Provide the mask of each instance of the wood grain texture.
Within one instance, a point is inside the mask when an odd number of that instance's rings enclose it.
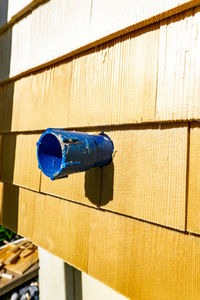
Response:
[[[200,126],[198,123],[194,123],[191,125],[190,138],[190,144],[189,167],[189,177],[188,198],[187,221],[187,230],[196,233],[200,234],[200,188],[199,184],[200,180],[200,170],[199,172],[200,164],[200,155],[199,151],[200,147]]]
[[[2,173],[1,177],[3,181],[21,186],[27,187],[34,190],[39,191],[40,175],[40,170],[38,169],[38,165],[36,151],[37,153],[36,143],[39,139],[39,135],[35,134],[25,135],[8,134],[3,136],[3,146],[2,169]]]
[[[2,132],[13,130],[15,131],[38,130],[50,127],[80,127],[130,123],[195,119],[199,119],[199,106],[198,99],[200,68],[198,56],[200,45],[200,39],[198,28],[200,17],[199,7],[169,19],[161,24],[160,28],[156,25],[152,25],[133,33],[125,35],[112,41],[97,47],[80,55],[75,56],[59,65],[55,65],[0,87],[0,112],[2,119],[0,126]],[[8,120],[2,111],[8,112]]]
[[[70,104],[69,124],[71,127],[78,126],[88,126],[137,122],[153,120],[154,116],[156,96],[156,86],[158,57],[157,53],[159,28],[153,25],[147,29],[143,29],[136,33],[126,35],[100,47],[97,47],[95,51],[90,52],[86,55],[78,56],[73,62],[72,84]],[[81,112],[77,119],[77,109]]]
[[[63,55],[77,48],[89,43],[90,25],[90,18],[91,0],[86,0],[82,1],[76,0],[71,0],[67,1],[63,0],[51,0],[35,9],[12,27],[12,47],[11,68],[10,77],[14,76],[22,72]]]
[[[88,260],[88,243],[90,231],[90,208],[83,206],[78,207],[78,204],[73,204],[65,200],[60,199],[31,192],[31,191],[20,189],[19,196],[18,230],[21,235],[29,237],[37,244],[72,264],[79,269],[87,272]]]
[[[132,299],[139,300],[167,300],[171,299],[178,300],[182,299],[191,300],[197,300],[200,292],[200,276],[199,272],[200,264],[200,238],[192,236],[126,217],[88,207],[50,196],[46,196],[20,188],[18,199],[18,216],[17,231],[32,240],[40,246],[78,268],[108,285],[119,292]],[[11,223],[10,219],[8,201],[11,205],[10,195],[4,199],[4,224]],[[8,191],[12,190],[10,185]]]
[[[26,130],[44,129],[51,127],[67,127],[69,120],[70,94],[71,88],[72,66],[71,62],[59,66],[50,68],[36,74],[21,79],[15,82],[15,92],[13,96],[13,107],[12,130],[21,130],[28,131]]]
[[[124,1],[118,0],[113,3],[113,1],[88,0],[80,1],[51,0],[46,2],[40,6],[33,7],[33,10],[28,14],[20,15],[21,19],[11,27],[13,33],[12,38],[12,47],[11,68],[10,77],[14,76],[22,72],[26,71],[64,56],[70,56],[74,51],[79,52],[84,48],[88,49],[97,44],[102,43],[122,34],[128,32],[141,28],[188,9],[200,4],[200,0],[177,0],[169,1],[165,0],[161,1],[157,0],[152,0],[150,4],[140,0],[133,1],[127,0]],[[45,50],[48,45],[48,51]]]
[[[94,168],[89,171],[70,175],[69,177],[53,181],[42,173],[41,186],[41,192],[45,192],[44,193],[62,197],[73,201],[83,203],[90,206],[98,206],[100,202],[101,177],[102,173],[100,168]]]
[[[143,126],[130,130],[106,132],[114,143],[114,153],[113,164],[103,167],[103,173],[101,199],[101,204],[103,208],[138,218],[143,219],[174,228],[185,230],[185,219],[186,201],[185,197],[186,191],[186,174],[187,152],[187,126],[183,124],[174,126],[168,125],[162,125]]]
[[[161,120],[198,119],[200,110],[199,101],[199,94],[200,84],[199,82],[200,72],[199,51],[200,47],[200,35],[199,31],[200,19],[200,9],[198,8],[186,12],[180,15],[171,18],[161,23],[159,45],[159,58],[158,81],[158,88],[156,110],[156,119]]]
[[[14,23],[13,21],[20,17],[21,17],[26,14],[28,10],[36,4],[37,3],[42,1],[40,0],[16,0],[18,1],[12,0],[1,0],[0,5],[0,32],[4,31],[10,26]]]
[[[107,35],[127,27],[133,24],[139,23],[143,20],[147,20],[154,17],[154,22],[158,21],[159,19],[158,15],[175,7],[186,3],[186,1],[179,1],[175,0],[169,1],[164,0],[164,1],[155,0],[146,2],[145,0],[138,0],[134,1],[126,0],[123,1],[119,0],[115,1],[97,0],[93,0],[92,12],[91,29],[91,35],[93,40],[101,38]]]
[[[92,214],[90,231],[89,256],[89,260],[88,273],[111,287],[131,299],[140,300],[167,300],[171,299],[176,300],[184,299],[191,300],[198,300],[200,291],[200,275],[199,271],[200,265],[200,258],[199,254],[200,244],[200,240],[198,237],[190,236],[149,224],[106,212],[98,212]]]
[[[158,45],[158,30],[157,26],[152,25],[151,27],[115,40],[105,45],[92,50],[63,63],[29,76],[20,79],[14,82],[0,87],[0,106],[7,111],[12,111],[9,122],[3,115],[3,122],[0,126],[0,130],[5,131],[22,131],[42,129],[49,127],[76,127],[137,122],[150,121],[154,119],[156,96],[157,69],[158,57],[157,49]]]
[[[20,275],[24,274],[27,270],[37,262],[38,262],[39,258],[38,257],[38,251],[36,251],[27,257],[23,258],[19,258],[19,261],[18,259],[17,264],[7,264],[5,267],[6,270],[16,273]]]
[[[19,201],[19,187],[14,185],[3,183],[1,183],[0,188],[1,188],[0,199],[0,218],[1,224],[3,224],[8,228],[12,229],[16,233],[18,229],[18,219],[19,209],[18,205]]]
[[[25,8],[31,4],[38,2],[40,1],[36,0],[19,0],[17,1],[13,0],[9,0],[8,3],[8,16],[7,21],[10,22],[12,18],[14,18],[17,14],[18,16],[21,10],[22,12],[23,10],[24,14],[28,11]]]
[[[128,126],[122,130],[108,131],[104,131],[110,136],[114,143],[114,155],[113,162],[103,168],[94,168],[89,171],[71,175],[67,178],[53,181],[42,174],[40,191],[46,194],[53,195],[91,206],[99,206],[120,213],[178,229],[185,230],[186,192],[186,176],[187,154],[188,132],[187,123],[182,124],[166,125],[138,125],[134,127]],[[40,173],[36,156],[36,143],[39,138],[39,134],[4,134],[3,140],[2,179],[4,182],[13,183],[19,186],[34,190],[39,192],[40,178]]]
[[[0,115],[2,115],[2,122],[0,126],[0,131],[4,132],[12,130],[16,131],[39,130],[49,127],[69,127],[73,128],[80,127],[144,122],[199,119],[199,106],[198,99],[200,68],[198,56],[200,45],[199,26],[200,14],[199,7],[171,18],[162,23],[160,28],[156,25],[152,25],[134,32],[115,39],[96,48],[75,56],[59,65],[55,65],[0,87]],[[8,120],[2,111],[8,112]]]

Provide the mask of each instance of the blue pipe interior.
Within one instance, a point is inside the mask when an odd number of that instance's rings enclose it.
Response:
[[[55,173],[60,169],[62,160],[62,150],[59,142],[57,138],[52,134],[46,134],[42,139],[40,142],[39,153],[39,160],[42,171],[43,170],[47,173],[51,175]]]
[[[74,173],[86,171],[93,167],[103,166],[109,163],[112,159],[112,155],[114,147],[113,143],[109,137],[104,134],[95,135],[91,135],[84,133],[78,132],[74,132],[66,131],[62,129],[56,129],[48,128],[45,133],[41,136],[37,144],[37,155],[39,167],[45,175],[51,178],[52,180],[65,177],[69,175]]]

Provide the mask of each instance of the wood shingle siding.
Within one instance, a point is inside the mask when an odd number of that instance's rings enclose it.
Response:
[[[47,1],[35,0],[27,3],[19,12],[14,13],[0,29],[0,223],[28,238],[38,245],[58,256],[70,264],[96,278],[132,300],[198,300],[200,296],[200,207],[199,203],[200,193],[199,185],[200,145],[200,103],[199,99],[200,83],[200,62],[199,58],[200,42],[200,1],[195,0],[151,1],[53,0]],[[49,127],[93,133],[105,132],[114,142],[113,162],[105,167],[97,168],[62,179],[53,181],[43,175],[38,168],[36,143],[44,130]]]

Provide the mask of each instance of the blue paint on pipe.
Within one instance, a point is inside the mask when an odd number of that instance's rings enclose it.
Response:
[[[70,174],[89,170],[91,168],[106,165],[110,163],[112,159],[112,155],[114,148],[113,142],[108,136],[103,133],[96,135],[91,135],[84,133],[72,131],[66,131],[62,129],[54,129],[48,128],[41,136],[37,144],[37,156],[39,167],[45,175],[51,178],[52,180],[60,178],[66,177]]]

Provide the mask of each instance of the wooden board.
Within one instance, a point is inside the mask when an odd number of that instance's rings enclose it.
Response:
[[[107,35],[127,27],[131,25],[139,23],[142,21],[147,24],[150,23],[147,20],[153,17],[153,20],[150,21],[152,22],[160,21],[158,15],[171,9],[182,4],[186,3],[186,1],[181,1],[177,0],[167,1],[153,0],[149,1],[141,0],[132,1],[126,0],[123,1],[119,0],[115,1],[97,0],[93,0],[92,13],[91,29],[92,31],[91,35],[93,40],[101,38]]]
[[[142,126],[122,131],[105,132],[110,136],[114,143],[114,154],[113,163],[103,168],[103,173],[101,199],[101,204],[103,208],[131,216],[178,229],[185,230],[186,192],[186,175],[187,153],[187,126],[183,124],[176,125],[161,125]]]
[[[6,270],[16,273],[16,274],[23,275],[25,272],[26,271],[37,262],[38,262],[38,253],[36,250],[35,252],[24,258],[19,258],[17,264],[8,264],[5,266]]]
[[[159,31],[158,26],[152,26],[135,33],[130,34],[97,48],[95,52],[89,52],[85,55],[79,56],[73,61],[72,86],[71,92],[69,122],[69,127],[80,126],[89,126],[138,122],[154,120],[156,93],[157,69],[158,59],[157,52]],[[77,108],[81,112],[77,119]]]
[[[42,2],[39,0],[19,0],[17,1],[13,0],[9,0],[8,3],[8,15],[7,22],[8,22],[12,21],[10,20],[15,18],[15,16],[19,16],[19,13],[23,11],[24,15],[26,13],[28,8],[32,5],[29,4],[36,4],[38,2]]]
[[[0,224],[2,224],[3,220],[2,222],[2,217],[3,203],[3,185],[4,185],[1,181],[0,183]]]
[[[18,231],[23,236],[30,237],[30,239],[50,252],[68,261],[79,269],[81,269],[87,272],[88,258],[88,243],[90,231],[90,208],[85,206],[81,206],[81,212],[78,204],[73,204],[67,201],[56,198],[35,193],[24,189],[20,189],[18,207]],[[40,244],[41,240],[44,241],[43,245]]]
[[[1,186],[1,190],[0,197],[1,195],[0,202],[0,220],[1,224],[3,224],[8,228],[12,229],[16,233],[18,229],[18,216],[19,212],[18,212],[19,192],[19,187],[17,186],[12,185],[4,183],[1,183],[0,188]]]
[[[185,230],[186,178],[187,150],[188,135],[187,137],[187,124],[179,124],[175,125],[159,125],[127,127],[120,131],[105,132],[111,137],[114,142],[115,151],[113,163],[103,168],[96,168],[84,173],[71,175],[67,178],[59,180],[52,181],[44,175],[42,175],[41,184],[41,191],[47,194],[55,195],[91,206],[99,206],[101,198],[101,204],[104,208],[167,226]],[[36,134],[25,134],[19,135],[9,134],[3,136],[3,159],[2,178],[4,182],[13,183],[19,186],[26,187],[33,190],[39,191],[40,177],[36,155],[36,142],[40,136]],[[123,157],[126,152],[126,158]]]
[[[100,200],[101,207],[113,211],[178,229],[185,230],[186,192],[186,175],[188,132],[187,124],[179,124],[177,125],[158,125],[130,127],[120,131],[106,131],[114,143],[114,155],[113,162],[102,169],[96,168],[86,173],[70,175],[67,179],[58,180],[53,182],[44,175],[42,175],[41,188],[42,192],[62,197],[89,205],[98,205]]]
[[[200,188],[199,184],[200,180],[200,169],[199,171],[200,163],[200,155],[199,151],[200,147],[200,125],[197,123],[193,123],[191,127],[190,136],[190,144],[189,167],[189,183],[188,198],[187,221],[187,230],[195,233],[200,234]]]
[[[6,246],[5,248],[1,249],[0,250],[0,263],[4,263],[6,260],[6,259],[10,258],[8,257],[12,255],[11,254],[8,250],[10,250],[14,247],[10,245]]]
[[[68,126],[69,122],[70,93],[71,89],[72,63],[71,62],[52,67],[36,74],[23,78],[15,82],[15,90],[13,98],[12,130],[19,130],[19,128],[24,131],[30,130],[43,129],[50,127],[64,127]]]
[[[3,115],[3,122],[0,126],[0,131],[22,131],[44,129],[48,127],[73,127],[96,126],[108,124],[115,124],[137,122],[154,121],[156,94],[157,68],[157,58],[158,36],[159,31],[157,26],[151,26],[151,27],[115,40],[105,45],[76,57],[60,65],[55,66],[37,73],[20,79],[15,82],[13,87],[9,84],[0,87],[1,91],[0,96],[0,107],[2,107],[7,111],[12,111],[8,121]]]
[[[27,187],[34,190],[39,191],[40,177],[40,170],[38,169],[37,154],[37,150],[36,143],[39,139],[39,135],[35,134],[25,135],[26,134],[19,135],[12,134],[8,135],[3,135],[3,146],[2,169],[2,180],[6,182],[13,183],[17,185]]]
[[[200,291],[200,258],[199,254],[200,248],[200,238],[192,236],[126,217],[85,206],[49,196],[42,195],[21,188],[19,195],[19,216],[18,229],[19,233],[30,238],[37,244],[65,260],[69,263],[95,277],[131,299],[140,300],[165,300],[172,299],[176,300],[183,299],[194,300],[198,299]]]
[[[83,42],[91,35],[96,39],[101,34],[97,25],[101,19],[102,32],[107,30],[109,18],[112,25],[111,32],[117,26],[123,26],[122,16],[134,16],[126,0],[122,4],[122,9],[109,2],[106,8],[103,1],[94,0],[91,8],[91,1],[81,2],[86,12],[78,7],[81,14],[79,19],[71,18],[77,11],[77,1],[69,2],[52,0],[48,10],[45,5],[24,18],[13,27],[13,38],[5,33],[0,36],[1,43],[0,56],[0,76],[7,78],[11,72],[11,76],[50,60],[57,60],[60,55],[72,56],[60,64],[56,64],[0,86],[0,130],[2,134],[2,162],[1,179],[8,183],[0,184],[0,223],[29,238],[37,244],[107,284],[127,297],[138,300],[199,299],[200,291],[200,240],[198,236],[180,233],[186,229],[199,235],[199,180],[198,170],[199,128],[197,124],[192,125],[189,136],[187,124],[155,125],[133,125],[133,123],[170,121],[199,119],[199,26],[200,7],[196,8],[161,22],[161,26],[155,24],[126,35],[113,39],[115,35],[106,38],[102,36],[102,40],[86,46],[84,50],[112,38],[112,40],[94,48],[73,56],[71,52],[81,46],[77,41]],[[94,130],[87,126],[105,130],[114,140],[115,150],[113,164],[101,169],[93,170],[86,175],[82,173],[53,183],[37,170],[36,145],[39,136],[31,132],[49,127],[61,127],[73,129]],[[143,6],[139,0],[136,4],[141,5],[141,11],[137,10],[139,17],[152,2]],[[33,192],[27,189],[39,190],[41,178],[41,192],[58,197]],[[85,27],[80,28],[80,23],[86,18]],[[65,37],[62,48],[60,44],[60,36]],[[52,8],[57,7],[59,13],[54,15]],[[199,1],[190,1],[190,5],[196,5]],[[67,22],[70,30],[68,35],[65,25]],[[102,21],[101,14],[105,15],[105,25]],[[61,23],[61,31],[59,36],[57,29]],[[20,43],[20,38],[25,39],[27,43]],[[164,2],[157,1],[158,5],[164,6]],[[158,21],[155,15],[150,22]],[[12,48],[13,56],[9,56],[12,42]],[[111,20],[109,13],[117,18]],[[47,45],[50,50],[47,56],[46,49]],[[171,227],[177,230],[167,229],[163,226]],[[73,36],[75,28],[78,35]],[[87,27],[92,30],[88,35]],[[102,209],[95,208],[100,204]],[[106,125],[121,125],[110,127]],[[81,33],[83,40],[79,39]]]
[[[15,155],[16,149],[16,143],[17,135],[15,134],[11,134],[13,135],[2,135],[2,152],[1,156],[2,162],[1,175],[1,179],[5,179],[4,180],[9,182],[12,183],[14,176]]]
[[[10,131],[12,127],[12,119],[17,118],[16,113],[13,112],[13,104],[14,98],[13,100],[14,92],[14,82],[10,82],[9,84],[2,86],[0,86],[0,117],[1,121],[0,124],[1,131]],[[16,124],[15,127],[16,129]]]
[[[198,29],[200,20],[199,7],[163,21],[160,28],[156,25],[152,25],[108,42],[91,50],[75,56],[59,65],[55,65],[0,87],[0,110],[1,121],[0,132],[38,130],[50,127],[73,128],[91,126],[145,122],[199,119],[199,106],[198,99],[200,68],[198,56],[200,45],[200,38]],[[3,109],[9,114],[6,119]]]
[[[11,0],[2,0],[0,6],[0,32],[6,29],[9,25],[11,26],[14,22],[18,18],[22,16],[27,13],[30,9],[32,7],[38,3],[42,1],[40,0],[17,0],[19,1]],[[43,2],[45,1],[43,0],[42,0]]]
[[[80,2],[79,0],[71,0],[67,1],[63,0],[51,0],[40,6],[22,19],[12,27],[12,52],[10,74],[11,77],[25,71],[70,52],[90,42],[90,24],[91,0],[85,0]],[[46,50],[48,46],[48,52]]]
[[[81,1],[50,0],[52,1],[39,1],[44,5],[33,7],[31,13],[26,14],[27,10],[24,10],[24,17],[20,14],[21,19],[11,27],[12,33],[12,46],[11,69],[10,76],[14,76],[37,66],[59,58],[66,55],[70,56],[74,50],[80,53],[82,47],[89,48],[100,43],[110,40],[114,36],[118,36],[125,32],[126,33],[159,21],[165,18],[183,11],[199,4],[199,0],[175,0],[171,1],[165,0],[161,1],[157,0],[153,0],[149,2],[138,0],[133,2],[128,0],[123,1],[119,0],[113,4],[113,1],[87,0]],[[48,45],[48,51],[45,50]],[[9,77],[5,75],[4,78]]]
[[[162,121],[199,119],[199,113],[200,109],[198,99],[200,68],[198,56],[200,45],[200,38],[198,29],[200,17],[199,7],[166,20],[160,25],[152,25],[108,42],[91,50],[75,56],[59,65],[55,65],[0,87],[0,110],[1,121],[0,132],[40,130],[49,127],[74,128],[105,125]],[[4,109],[8,114],[8,118],[5,117]]]
[[[52,181],[50,178],[42,174],[41,185],[41,192],[62,197],[66,199],[73,200],[73,201],[83,203],[90,206],[99,206],[100,202],[100,198],[101,180],[102,172],[100,168],[95,168],[85,172],[81,173],[73,174],[66,178],[61,179]]]
[[[91,214],[91,218],[89,251],[89,260],[88,273],[129,298],[137,300],[167,300],[171,299],[176,300],[184,299],[191,300],[198,300],[200,292],[200,274],[199,270],[200,266],[200,238],[183,234],[143,222],[106,212],[99,212]]]
[[[199,60],[200,42],[200,34],[199,30],[200,22],[200,9],[198,8],[188,11],[181,15],[175,16],[161,23],[159,45],[159,58],[158,81],[158,88],[156,110],[156,120],[169,120],[192,119],[199,119],[200,115],[199,93],[200,85],[199,79],[200,75],[200,64]]]
[[[9,280],[9,281],[5,279],[1,279],[0,286],[0,296],[1,296],[7,293],[17,287],[18,287],[28,281],[32,279],[33,279],[38,276],[38,272],[39,266],[37,263],[35,265],[26,271],[23,275],[24,276],[17,275],[13,273],[14,277],[13,279]]]

